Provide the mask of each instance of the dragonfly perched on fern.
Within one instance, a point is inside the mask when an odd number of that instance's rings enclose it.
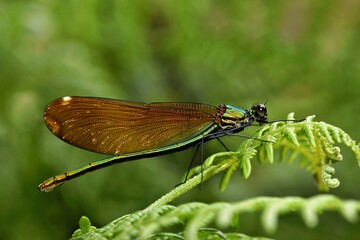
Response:
[[[218,229],[206,227],[214,223],[220,228],[237,227],[240,213],[262,211],[262,225],[268,233],[275,232],[280,215],[288,213],[299,212],[308,227],[315,227],[319,222],[318,213],[325,211],[338,211],[348,221],[352,223],[356,222],[360,208],[360,202],[353,200],[342,200],[332,195],[321,195],[306,199],[298,197],[287,197],[283,198],[271,197],[259,197],[233,203],[216,203],[208,204],[196,202],[188,203],[175,207],[167,204],[199,184],[204,180],[211,178],[220,172],[224,172],[220,186],[223,191],[226,187],[230,178],[236,169],[240,169],[242,175],[246,178],[250,176],[252,167],[251,162],[256,156],[261,163],[275,163],[274,151],[280,150],[279,160],[291,163],[298,159],[303,167],[312,173],[318,181],[319,190],[326,190],[339,186],[339,180],[332,177],[334,171],[333,164],[342,161],[343,157],[337,144],[343,144],[351,149],[354,153],[358,163],[360,166],[360,145],[341,129],[323,122],[314,122],[314,116],[310,116],[301,122],[277,122],[262,126],[251,138],[247,139],[241,144],[236,152],[225,152],[212,155],[204,162],[203,173],[200,166],[192,169],[189,175],[190,179],[186,182],[165,195],[143,210],[121,217],[105,227],[98,229],[92,226],[88,218],[84,217],[80,220],[81,228],[73,234],[74,239],[81,239],[93,236],[113,236],[115,240],[127,237],[150,239],[156,239],[164,237],[171,239],[200,239],[204,237],[240,238],[247,236],[238,232],[226,233]],[[183,225],[184,231],[177,233],[168,232],[168,228],[173,227]],[[288,114],[288,120],[293,120],[294,114]],[[257,138],[265,139],[269,141],[258,141]]]

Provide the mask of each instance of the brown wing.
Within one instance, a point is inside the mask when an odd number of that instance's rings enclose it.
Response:
[[[90,151],[107,154],[113,154],[118,155],[170,146],[176,143],[190,139],[204,131],[213,124],[213,117],[218,109],[214,106],[194,103],[140,103],[101,98],[83,97],[63,97],[55,100],[47,106],[44,112],[44,119],[47,126],[54,134],[63,140],[73,145]]]

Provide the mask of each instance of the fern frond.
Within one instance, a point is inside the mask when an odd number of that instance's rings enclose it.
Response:
[[[212,204],[194,203],[188,203],[175,207],[167,205],[152,209],[147,209],[135,213],[136,217],[131,216],[134,214],[128,215],[100,229],[91,226],[88,219],[84,216],[80,221],[80,226],[87,226],[87,228],[82,227],[75,232],[72,239],[158,239],[162,237],[169,239],[202,239],[213,236],[214,237],[228,239],[232,236],[235,237],[249,237],[240,233],[224,233],[221,229],[232,229],[242,227],[240,226],[233,226],[234,218],[241,218],[242,213],[251,212],[263,212],[261,217],[263,228],[269,233],[274,232],[277,228],[278,222],[281,215],[289,214],[297,211],[308,227],[313,228],[317,226],[320,214],[329,211],[336,211],[348,221],[352,223],[356,222],[360,211],[360,202],[352,200],[343,200],[331,195],[320,195],[307,199],[296,197],[287,197],[283,198],[269,197],[258,197],[253,199],[232,203],[216,203]],[[175,227],[183,229],[180,233],[173,233],[169,231]],[[219,229],[208,228],[209,225],[216,225]]]
[[[309,116],[305,121],[297,122],[277,122],[270,124],[264,126],[256,132],[252,139],[248,139],[243,142],[236,153],[229,153],[229,159],[211,157],[205,161],[204,167],[205,169],[209,166],[220,165],[224,164],[228,165],[220,183],[221,190],[224,190],[232,174],[236,169],[240,168],[242,175],[247,179],[251,173],[251,160],[256,155],[259,162],[272,164],[274,161],[274,151],[280,151],[280,162],[287,161],[292,164],[296,159],[300,159],[300,165],[312,173],[317,181],[319,190],[327,191],[331,188],[339,187],[340,181],[332,177],[335,172],[332,164],[342,161],[343,158],[340,152],[340,148],[334,144],[343,144],[351,148],[354,153],[359,165],[360,163],[360,145],[355,142],[349,135],[339,128],[323,122],[313,122],[314,116]],[[193,176],[200,173],[200,168],[193,168],[189,175]],[[288,120],[294,120],[294,113],[288,114]],[[257,139],[266,140],[261,142]]]

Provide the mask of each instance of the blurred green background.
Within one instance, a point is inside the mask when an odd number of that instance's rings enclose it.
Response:
[[[73,147],[59,140],[47,130],[42,118],[43,109],[53,99],[69,95],[96,96],[147,102],[156,101],[192,101],[217,105],[226,103],[245,108],[268,99],[269,119],[285,119],[289,112],[295,112],[297,119],[315,114],[318,121],[324,121],[344,129],[356,140],[360,140],[359,122],[360,102],[360,2],[355,0],[333,1],[169,1],[163,0],[143,1],[139,0],[125,1],[58,1],[41,0],[37,1],[0,1],[0,145],[1,156],[0,179],[0,233],[2,239],[62,239],[70,237],[82,215],[88,216],[94,225],[100,227],[120,216],[144,208],[174,187],[186,171],[193,152],[192,150],[156,158],[122,164],[98,171],[67,183],[51,193],[43,194],[36,189],[37,185],[49,177],[106,157]],[[296,164],[256,165],[249,180],[245,181],[239,174],[235,174],[226,192],[219,192],[219,177],[203,183],[203,190],[195,189],[178,199],[173,205],[189,201],[215,202],[220,201],[238,201],[259,195],[278,196],[294,195],[306,197],[318,194],[312,176]],[[303,239],[318,239],[321,234],[327,234],[329,239],[353,239],[360,237],[359,224],[349,225],[337,214],[325,214],[320,220],[320,225],[312,230],[306,228],[299,216],[285,216],[280,222],[278,232],[270,237],[286,239],[295,234],[301,234]],[[359,199],[360,170],[351,151],[343,148],[344,161],[338,164],[336,176],[342,184],[331,193],[343,198]],[[240,230],[251,235],[265,235],[260,225],[259,215],[250,214],[244,216]],[[207,155],[224,150],[215,143],[209,143],[205,147]],[[241,139],[229,139],[235,147]]]

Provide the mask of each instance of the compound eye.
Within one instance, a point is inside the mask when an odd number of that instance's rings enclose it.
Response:
[[[263,104],[259,104],[258,107],[257,112],[259,116],[263,117],[267,116],[267,110],[265,105]]]
[[[263,104],[255,104],[257,105],[253,105],[251,109],[257,117],[265,118],[267,115],[267,109],[265,105]]]

